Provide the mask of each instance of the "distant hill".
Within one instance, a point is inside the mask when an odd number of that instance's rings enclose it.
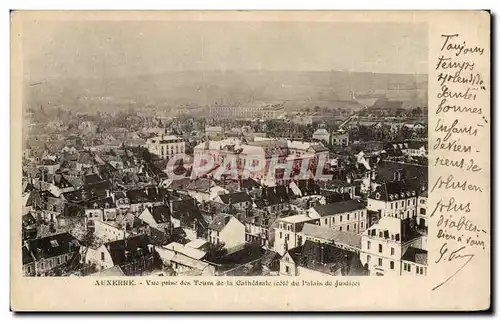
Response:
[[[357,72],[329,71],[187,71],[133,77],[99,79],[87,78],[58,78],[38,80],[41,84],[26,86],[25,105],[46,105],[59,106],[57,105],[85,108],[92,106],[102,108],[110,108],[151,105],[162,106],[194,103],[202,105],[212,104],[216,102],[228,104],[239,102],[260,101],[326,101],[351,100],[351,91],[358,93],[388,93],[392,100],[400,96],[412,100],[419,104],[427,104],[427,75],[417,74],[388,74]]]

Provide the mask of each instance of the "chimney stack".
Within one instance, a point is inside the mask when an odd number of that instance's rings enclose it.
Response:
[[[321,264],[325,264],[324,251],[324,245],[322,244],[321,243],[319,248],[320,250],[320,262]]]

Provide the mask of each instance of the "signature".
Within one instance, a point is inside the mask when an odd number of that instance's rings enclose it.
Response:
[[[465,263],[459,268],[450,276],[445,280],[439,284],[432,288],[433,291],[437,289],[448,282],[452,279],[471,261],[475,254],[469,254],[461,252],[467,247],[463,246],[455,250],[451,251],[449,249],[447,243],[444,243],[440,249],[440,254],[439,258],[434,263],[439,263],[443,261],[446,262],[446,261],[450,262],[459,259],[466,259]]]

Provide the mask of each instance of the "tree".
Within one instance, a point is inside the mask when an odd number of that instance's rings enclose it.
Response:
[[[315,106],[314,109],[315,112],[319,112],[320,111],[320,107],[319,106]]]
[[[417,106],[417,107],[412,109],[411,112],[412,116],[420,116],[422,114],[422,110],[421,108]]]
[[[400,117],[403,116],[404,110],[405,109],[399,108],[397,110],[396,108],[395,115],[396,117]]]
[[[208,261],[213,261],[226,255],[227,254],[227,250],[224,243],[220,243],[216,244],[212,243],[208,243],[207,258]]]

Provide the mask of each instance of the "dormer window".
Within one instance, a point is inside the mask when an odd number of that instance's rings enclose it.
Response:
[[[105,208],[109,208],[110,206],[110,205],[107,201],[105,204]]]
[[[98,208],[98,204],[96,203],[94,203],[93,206],[94,209],[97,209]]]

